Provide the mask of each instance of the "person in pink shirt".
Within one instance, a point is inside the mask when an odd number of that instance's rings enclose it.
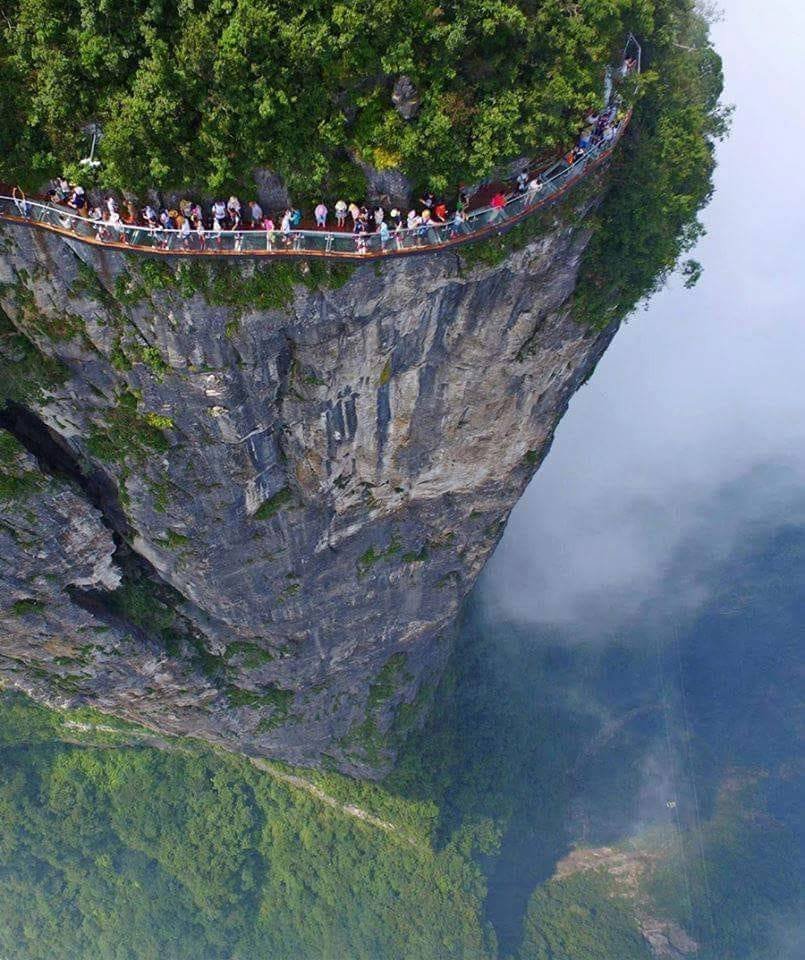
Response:
[[[323,228],[325,227],[328,214],[328,207],[322,202],[321,202],[315,207],[314,214],[317,227]]]

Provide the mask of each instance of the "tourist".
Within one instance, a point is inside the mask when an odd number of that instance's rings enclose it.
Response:
[[[200,251],[206,250],[206,233],[202,217],[196,219],[196,236]]]
[[[226,204],[221,200],[213,202],[212,209],[212,215],[213,221],[217,220],[222,223],[226,216]]]
[[[385,218],[385,214],[384,210],[382,206],[378,206],[374,212],[374,219],[376,227],[380,228],[381,224],[383,224]]]
[[[525,193],[527,189],[528,179],[528,174],[527,170],[522,170],[518,175],[516,179],[518,192],[521,194]]]
[[[343,199],[339,199],[335,205],[335,210],[336,220],[338,228],[342,229],[344,228],[347,214],[347,204]]]
[[[301,225],[302,216],[300,210],[296,208],[291,208],[291,226],[294,230],[298,229]]]
[[[424,209],[431,209],[435,205],[436,199],[434,193],[429,188],[421,199],[420,197],[420,202]]]
[[[266,250],[270,250],[273,249],[273,244],[275,233],[275,225],[273,220],[269,215],[265,215],[263,221],[263,228],[266,233]]]
[[[414,209],[410,209],[408,213],[407,218],[407,227],[410,231],[414,229],[420,224],[421,220]]]
[[[31,209],[30,205],[21,189],[17,186],[15,186],[12,191],[12,195],[16,207],[19,213],[22,217],[27,219],[30,215]]]
[[[189,248],[191,235],[191,226],[189,218],[185,216],[181,216],[180,237],[182,244],[185,249]]]
[[[291,245],[292,241],[291,233],[292,227],[292,219],[293,211],[287,207],[281,219],[280,230],[282,241],[286,247]]]
[[[506,198],[505,194],[499,191],[491,198],[490,205],[492,209],[500,214],[502,214],[506,206]]]
[[[351,202],[348,207],[348,211],[352,219],[353,223],[353,229],[355,224],[359,218],[361,213],[360,208],[353,202]]]
[[[389,228],[384,219],[379,224],[379,233],[381,249],[384,253],[386,250],[386,246],[390,238],[390,233]]]
[[[426,208],[422,213],[421,217],[418,218],[419,222],[417,230],[417,234],[419,245],[424,245],[427,239],[429,229],[432,224],[431,211]]]
[[[328,209],[324,202],[320,201],[315,208],[314,213],[316,224],[318,228],[325,228],[328,215]]]
[[[453,217],[450,235],[451,238],[455,238],[461,235],[465,229],[466,215],[463,210],[457,209]]]
[[[403,220],[401,213],[399,209],[395,207],[390,212],[390,219],[395,231],[402,226]]]
[[[107,213],[107,220],[111,228],[115,234],[120,234],[123,230],[123,223],[119,213],[116,209]]]
[[[532,202],[535,197],[543,190],[543,184],[540,175],[536,175],[528,184],[528,196],[529,202]]]
[[[365,218],[359,213],[357,218],[355,218],[353,226],[353,234],[357,252],[364,255],[367,251],[367,243],[366,234],[367,230]]]
[[[100,241],[104,241],[107,239],[106,226],[101,209],[99,208],[94,208],[88,211],[88,216],[95,228],[96,238]]]
[[[65,177],[61,176],[56,178],[54,181],[53,192],[56,201],[60,203],[66,203],[71,193],[69,181]]]
[[[446,205],[443,201],[439,201],[434,207],[433,214],[434,219],[440,223],[445,223],[448,217],[448,213]]]
[[[84,188],[74,183],[71,188],[71,193],[67,202],[77,213],[85,212],[87,204],[86,196]]]
[[[231,228],[232,229],[236,229],[235,225],[240,223],[241,217],[241,204],[238,198],[234,195],[229,198],[226,209]]]
[[[216,216],[213,220],[212,232],[213,236],[213,241],[216,247],[220,250],[222,241],[222,221]]]
[[[249,201],[249,213],[251,225],[254,229],[259,229],[263,221],[264,214],[262,208],[256,200]]]

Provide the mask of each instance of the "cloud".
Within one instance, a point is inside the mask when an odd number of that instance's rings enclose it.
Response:
[[[780,521],[805,479],[805,389],[803,364],[805,180],[785,175],[784,157],[800,155],[805,135],[793,122],[801,107],[798,86],[789,79],[802,73],[799,45],[805,26],[805,10],[773,2],[762,19],[750,0],[729,2],[724,22],[715,27],[717,45],[725,58],[726,100],[738,104],[731,139],[719,146],[715,196],[704,217],[708,231],[695,253],[706,273],[692,292],[675,282],[626,325],[561,424],[550,456],[512,515],[506,534],[481,582],[481,597],[503,617],[544,622],[619,622],[660,589],[674,555],[692,538],[711,538],[714,549],[728,550],[748,523]],[[727,504],[723,498],[737,483],[744,493]]]

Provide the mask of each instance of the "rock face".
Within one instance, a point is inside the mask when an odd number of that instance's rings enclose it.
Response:
[[[419,110],[421,99],[413,82],[408,76],[402,75],[396,80],[392,90],[391,98],[395,108],[401,117],[405,120],[410,120],[414,118]]]
[[[592,333],[569,319],[569,300],[588,233],[577,216],[572,226],[556,220],[539,236],[495,266],[471,266],[456,253],[428,255],[328,274],[317,265],[234,263],[223,267],[129,256],[20,226],[5,226],[0,266],[6,393],[12,400],[0,420],[37,458],[15,448],[4,470],[28,472],[33,481],[0,488],[3,564],[0,568],[0,677],[43,700],[90,705],[168,733],[196,735],[242,751],[307,764],[329,760],[348,772],[372,776],[388,761],[388,740],[415,720],[443,666],[456,613],[502,533],[509,512],[543,458],[571,395],[590,373],[615,331]]]

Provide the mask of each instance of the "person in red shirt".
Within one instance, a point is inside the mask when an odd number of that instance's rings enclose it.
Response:
[[[490,204],[493,209],[498,210],[502,210],[506,205],[506,196],[501,192],[497,192],[492,198]]]
[[[434,219],[442,223],[446,222],[447,218],[447,208],[443,201],[439,201],[434,207],[433,212]]]

